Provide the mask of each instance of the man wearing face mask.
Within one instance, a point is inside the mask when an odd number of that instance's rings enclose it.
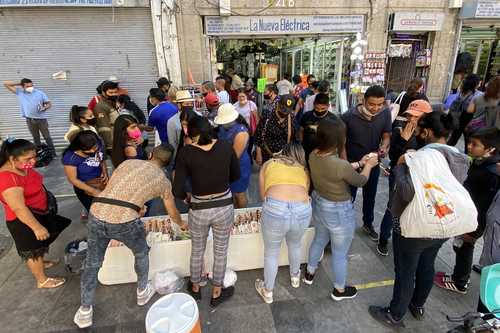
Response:
[[[30,79],[24,78],[18,83],[11,81],[4,81],[3,83],[6,89],[16,94],[20,107],[22,117],[26,119],[27,125],[30,132],[32,134],[35,145],[39,148],[42,146],[40,135],[41,132],[47,145],[55,157],[56,155],[55,148],[52,139],[50,135],[48,121],[47,122],[48,115],[46,111],[51,108],[52,104],[44,92],[34,88],[33,83]]]
[[[220,104],[218,94],[217,96],[215,85],[209,81],[205,81],[201,87],[201,92],[203,96],[203,102],[207,108],[208,118],[211,120],[213,120],[217,114],[218,109]]]
[[[96,129],[104,142],[107,153],[110,154],[113,146],[113,129],[114,123],[119,115],[116,104],[118,97],[118,83],[107,81],[101,85],[102,95],[102,99],[98,102],[93,110],[94,116],[96,119]]]
[[[324,119],[330,119],[338,121],[338,117],[329,111],[330,106],[328,94],[323,93],[318,93],[315,97],[314,104],[314,108],[312,112],[308,112],[304,114],[301,120],[299,134],[300,141],[301,141],[306,154],[306,160],[308,160],[309,154],[319,146],[316,137],[316,133],[319,123]]]
[[[189,91],[185,90],[181,90],[176,92],[176,101],[180,111],[170,118],[167,124],[167,129],[169,144],[173,145],[174,151],[174,157],[178,150],[180,143],[180,139],[183,128],[181,122],[182,115],[184,115],[187,113],[194,112],[194,100]]]
[[[291,142],[295,135],[295,130],[293,125],[294,119],[294,115],[293,113],[295,101],[293,95],[284,95],[279,97],[278,101],[274,110],[264,114],[258,124],[255,135],[257,149],[256,150],[256,163],[261,165],[271,158],[277,153],[281,151],[285,146]],[[273,85],[275,89],[277,87]]]
[[[389,149],[392,126],[391,115],[389,109],[385,108],[385,88],[376,85],[368,88],[364,95],[364,102],[342,115],[342,119],[346,125],[346,152],[348,161],[352,163],[359,161],[366,155],[372,153],[376,153],[381,157],[385,156]],[[363,188],[363,229],[373,241],[378,241],[378,234],[373,227],[375,199],[380,171],[380,167],[374,167],[371,172],[367,183]],[[357,188],[352,188],[353,203],[356,197]]]
[[[263,117],[274,112],[276,109],[279,99],[279,91],[276,85],[274,84],[268,84],[265,88],[263,98],[264,96],[264,105],[263,109],[262,114]]]
[[[164,91],[159,88],[155,88],[150,90],[150,95],[149,99],[151,103],[154,107],[149,114],[148,125],[145,130],[151,131],[156,130],[162,144],[169,143],[168,136],[167,124],[170,118],[174,116],[178,111],[176,105],[172,103],[165,100],[165,95]]]

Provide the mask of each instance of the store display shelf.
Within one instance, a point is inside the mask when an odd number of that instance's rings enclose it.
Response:
[[[184,276],[190,276],[189,263],[191,251],[191,240],[178,240],[174,241],[157,241],[152,243],[149,255],[150,266],[149,271],[150,279],[159,271],[171,269]],[[227,267],[237,271],[263,268],[264,258],[264,245],[261,233],[233,234],[230,238],[227,262]],[[134,257],[130,249],[124,246],[116,246],[107,248],[103,264],[98,275],[99,282],[105,285],[119,284],[137,282],[137,277],[134,270]],[[314,236],[314,228],[308,228],[302,240],[302,250],[301,263],[307,262],[309,248]],[[207,242],[205,257],[205,270],[211,270],[213,263],[213,242],[210,236]],[[235,221],[241,216],[256,215],[262,208],[252,208],[235,210]],[[288,265],[288,252],[284,240],[280,251],[279,266]],[[167,219],[167,217],[154,217],[154,219]],[[182,219],[186,220],[188,216],[184,215]]]

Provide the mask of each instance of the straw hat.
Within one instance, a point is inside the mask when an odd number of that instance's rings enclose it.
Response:
[[[215,124],[219,125],[223,125],[228,124],[234,121],[238,118],[239,114],[238,112],[233,105],[234,104],[226,103],[222,105],[221,105],[218,110],[217,115],[214,120]]]
[[[177,103],[188,102],[194,102],[194,100],[189,91],[187,90],[180,90],[176,92],[176,101]]]

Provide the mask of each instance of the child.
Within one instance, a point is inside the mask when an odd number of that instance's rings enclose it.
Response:
[[[500,155],[498,151],[500,140],[500,131],[496,128],[484,128],[478,130],[471,135],[469,140],[468,147],[469,156],[473,159],[464,186],[468,191],[472,198],[478,211],[478,226],[477,231],[455,238],[453,248],[456,253],[456,262],[453,274],[449,275],[443,272],[439,272],[435,275],[434,282],[438,287],[466,295],[472,266],[474,246],[476,240],[482,236],[486,223],[486,214],[496,194],[500,187],[500,174],[495,166],[500,160]]]

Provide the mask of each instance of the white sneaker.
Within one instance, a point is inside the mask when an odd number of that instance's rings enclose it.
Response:
[[[155,294],[156,292],[150,282],[148,282],[147,287],[142,291],[137,290],[137,303],[139,306],[143,306],[147,304]]]
[[[265,303],[269,304],[273,303],[273,293],[266,290],[264,281],[257,279],[255,282],[255,288],[258,293],[261,297]]]
[[[291,276],[291,286],[294,288],[299,288],[300,286],[300,276],[301,274],[299,269],[299,272],[297,276]]]
[[[86,328],[92,326],[93,320],[92,322],[93,316],[93,309],[92,305],[89,310],[85,310],[83,306],[80,306],[74,317],[74,323],[80,328]]]

